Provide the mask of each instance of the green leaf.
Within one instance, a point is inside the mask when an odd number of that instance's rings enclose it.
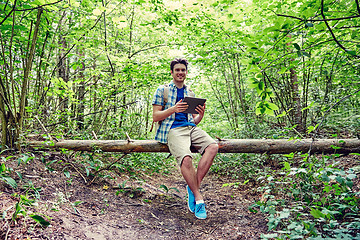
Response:
[[[347,178],[352,180],[353,179],[357,177],[357,175],[355,174],[350,174],[346,176]]]
[[[76,201],[72,204],[75,206],[77,206],[83,203],[83,201]]]
[[[0,168],[0,173],[7,171],[6,170],[5,162],[4,164],[3,162]]]
[[[286,116],[287,113],[284,111],[282,113],[276,116],[278,118]]]
[[[346,52],[347,53],[354,56],[356,55],[356,51],[352,50],[345,50]]]
[[[2,176],[1,179],[5,180],[11,187],[15,189],[17,188],[17,184],[15,180],[13,178],[9,177]]]
[[[334,145],[331,145],[332,148],[336,150],[336,149],[340,149],[342,148]]]
[[[351,181],[346,181],[345,184],[347,186],[351,189],[353,186],[353,182]]]
[[[329,182],[330,180],[330,179],[327,174],[325,174],[325,173],[321,175],[321,179],[322,181]]]
[[[327,192],[327,193],[331,191],[332,187],[330,186],[325,186],[323,191]]]
[[[293,43],[293,46],[298,50],[300,50],[301,49],[299,45],[297,43]]]
[[[290,210],[288,209],[283,209],[285,210],[281,211],[278,217],[278,218],[282,219],[287,218],[290,216]]]
[[[255,112],[257,116],[258,115],[260,115],[264,112],[262,112],[262,108],[256,108]]]
[[[297,55],[299,58],[302,57],[302,52],[301,51],[297,51]]]
[[[315,127],[314,126],[310,126],[306,129],[308,129],[307,133],[310,133],[315,130]]]
[[[315,102],[313,101],[310,103],[311,104],[306,107],[300,110],[303,111],[309,109],[313,106]]]
[[[276,238],[278,235],[277,233],[272,233],[270,234],[261,234],[261,238],[272,239]]]
[[[29,215],[31,218],[35,220],[35,221],[43,226],[48,227],[50,224],[51,223],[47,221],[42,217],[38,215],[30,214],[32,215]]]
[[[302,51],[302,55],[310,58],[311,57],[310,54],[304,51]]]
[[[68,178],[70,178],[70,172],[66,170],[64,171],[64,175]]]
[[[260,90],[264,90],[265,85],[264,82],[258,82],[258,89]]]
[[[334,179],[337,179],[335,180],[341,184],[342,184],[346,181],[345,180],[343,177],[339,176],[338,176]]]
[[[168,190],[172,190],[171,189],[176,191],[176,192],[180,193],[179,189],[175,188],[177,187],[173,187]]]
[[[319,218],[324,218],[324,215],[320,210],[316,209],[312,209],[312,207],[310,213],[314,218],[318,219]]]
[[[257,88],[259,83],[259,79],[258,81],[256,78],[252,78],[248,81],[249,87],[250,88]]]
[[[161,186],[160,184],[160,188],[163,188],[167,193],[169,191],[168,187],[162,184]]]
[[[278,71],[278,75],[279,73],[280,75],[286,73],[288,73],[289,72],[287,68],[286,67],[282,67],[280,71]]]
[[[290,170],[291,168],[289,163],[288,162],[284,162],[284,167],[286,170]]]
[[[268,103],[267,105],[269,109],[274,110],[279,110],[278,106],[273,103],[269,102]]]

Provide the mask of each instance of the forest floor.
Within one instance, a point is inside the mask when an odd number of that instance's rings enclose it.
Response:
[[[222,185],[235,181],[212,173],[208,174],[204,179],[201,190],[204,196],[207,207],[208,216],[207,220],[199,220],[187,209],[185,182],[177,168],[167,175],[161,174],[153,174],[142,176],[140,181],[130,177],[124,173],[114,175],[113,179],[101,177],[94,179],[84,177],[85,173],[75,162],[64,164],[61,154],[52,153],[44,159],[47,163],[56,159],[61,160],[51,166],[50,172],[40,157],[19,165],[16,161],[7,160],[6,165],[21,173],[23,179],[17,189],[13,189],[3,181],[0,181],[0,212],[3,216],[0,220],[0,239],[64,239],[69,240],[82,239],[86,240],[139,239],[260,239],[260,235],[267,230],[267,223],[262,213],[251,213],[247,208],[260,198],[255,186],[250,184],[241,185],[237,188],[226,187]],[[42,216],[51,223],[48,227],[42,227],[29,217],[32,213]],[[23,200],[19,203],[20,195],[27,195],[30,200],[38,191],[41,197],[34,202]],[[16,221],[11,220],[17,208]],[[64,170],[70,174],[66,176]]]

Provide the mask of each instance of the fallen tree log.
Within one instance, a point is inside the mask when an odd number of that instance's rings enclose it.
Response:
[[[328,154],[335,153],[360,153],[360,139],[314,139],[291,140],[283,139],[226,139],[222,140],[218,140],[219,150],[220,153],[257,153],[278,154],[282,154],[294,152],[298,152],[307,153],[311,147],[311,153],[324,153]],[[32,148],[43,148],[60,149],[62,148],[77,151],[86,151],[91,152],[98,149],[104,152],[122,152],[126,153],[137,152],[169,152],[167,145],[158,142],[154,140],[72,140],[62,140],[58,142],[31,141],[27,144]],[[191,150],[196,153],[196,148]]]

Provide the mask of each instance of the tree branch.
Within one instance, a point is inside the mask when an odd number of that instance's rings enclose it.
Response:
[[[108,53],[107,42],[107,31],[106,18],[105,11],[103,12],[104,30],[104,41],[105,49],[107,57],[109,63],[111,68],[112,76],[114,76],[115,72],[115,70],[112,63]],[[103,7],[107,7],[106,6],[104,2],[104,0],[102,0],[102,3]]]
[[[346,17],[335,18],[325,19],[304,19],[294,16],[287,15],[281,14],[274,13],[278,16],[290,18],[296,19],[303,22],[309,21],[310,22],[315,22],[332,21],[344,20],[349,19],[358,18],[360,17],[360,13],[359,15],[350,16]]]
[[[133,57],[135,55],[141,52],[156,48],[166,46],[166,44],[161,44],[159,45],[158,45],[142,49],[137,51],[133,53],[128,57],[129,59]]]
[[[56,2],[55,2],[42,5],[32,8],[26,9],[15,9],[15,11],[21,12],[26,11],[30,11],[45,7],[46,6],[53,5],[63,1],[64,0],[60,0]]]
[[[277,16],[291,18],[296,19],[301,21],[305,21],[307,20],[294,16],[287,15],[274,13],[277,15]]]
[[[337,40],[335,35],[330,27],[330,25],[329,25],[324,13],[324,0],[322,0],[321,3],[321,14],[325,23],[333,38],[337,45],[341,48],[346,52],[348,52],[348,50]],[[356,55],[352,55],[358,58],[360,58],[360,56]]]
[[[15,9],[17,0],[15,0],[13,7],[11,10],[0,23],[0,27],[12,13]]]

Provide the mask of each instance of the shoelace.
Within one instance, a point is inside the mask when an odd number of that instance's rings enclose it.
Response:
[[[196,211],[199,212],[204,212],[205,210],[205,205],[206,204],[202,203],[198,205]]]

